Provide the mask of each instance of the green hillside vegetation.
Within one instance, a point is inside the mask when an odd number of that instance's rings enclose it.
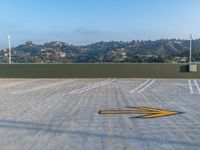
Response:
[[[188,61],[189,49],[189,40],[165,39],[167,40],[145,41],[137,41],[125,42],[121,41],[101,42],[96,43],[84,46],[71,45],[64,42],[57,41],[53,41],[49,43],[41,44],[36,44],[30,41],[16,47],[12,47],[12,61],[15,63],[119,63],[123,62],[128,63],[179,63],[183,62],[184,63]],[[198,40],[193,40],[193,61],[200,61],[200,39],[196,39]],[[8,50],[2,50],[0,53],[0,63],[7,63]]]

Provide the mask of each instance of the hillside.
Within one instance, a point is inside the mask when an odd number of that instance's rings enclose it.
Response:
[[[185,62],[188,60],[189,50],[189,40],[182,40],[170,39],[172,40],[165,39],[167,40],[145,41],[137,41],[125,42],[121,41],[101,42],[96,43],[84,46],[71,45],[64,42],[57,41],[53,41],[48,43],[40,44],[36,44],[31,41],[13,48],[12,51],[12,61],[18,63],[83,63],[116,62],[138,63],[145,62],[153,63],[160,62]],[[200,60],[200,39],[196,39],[198,40],[193,40],[193,61]],[[6,63],[7,59],[7,51],[0,51],[0,62]]]

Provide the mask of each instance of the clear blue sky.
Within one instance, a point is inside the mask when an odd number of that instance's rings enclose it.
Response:
[[[0,48],[6,47],[7,39],[7,35],[10,34],[14,45],[20,44],[26,41],[31,40],[37,43],[42,43],[54,40],[59,40],[74,44],[86,44],[98,41],[123,40],[123,41],[138,40],[146,40],[150,39],[153,40],[163,38],[181,38],[185,39],[188,38],[190,33],[194,34],[194,38],[200,38],[200,0],[1,0],[0,7]]]

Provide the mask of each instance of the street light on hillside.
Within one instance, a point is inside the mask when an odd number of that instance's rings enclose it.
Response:
[[[8,35],[8,39],[9,51],[9,64],[13,63],[11,61],[11,40],[10,35]]]

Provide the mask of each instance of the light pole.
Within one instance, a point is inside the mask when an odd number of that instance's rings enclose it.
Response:
[[[8,35],[8,39],[9,51],[9,64],[13,63],[11,61],[11,40],[10,35]]]
[[[189,56],[190,54],[189,58],[189,62],[191,65],[192,61],[192,34],[190,34],[190,52]]]
[[[197,64],[192,63],[192,34],[190,34],[190,52],[189,56],[190,54],[189,58],[190,56],[189,60],[190,58],[189,63],[189,72],[197,72]]]

